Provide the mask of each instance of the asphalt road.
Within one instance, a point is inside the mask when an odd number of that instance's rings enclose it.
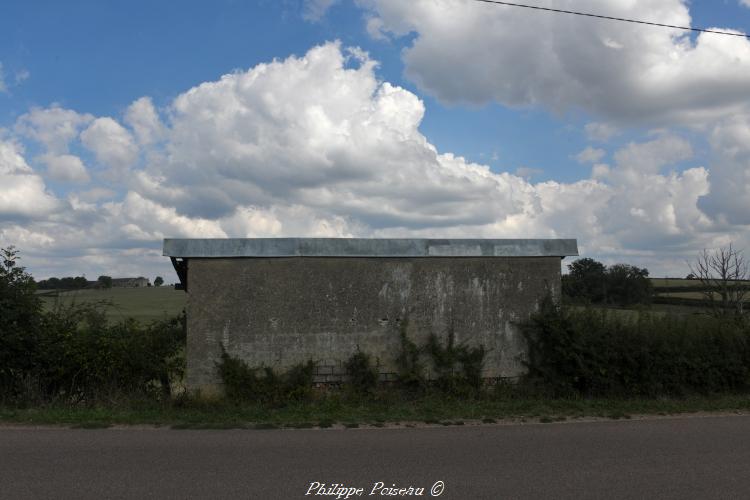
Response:
[[[388,486],[424,488],[424,498],[430,498],[430,488],[440,480],[445,485],[441,498],[464,499],[549,498],[750,498],[750,417],[729,416],[628,421],[391,429],[225,431],[148,429],[81,430],[53,428],[0,428],[0,498],[212,498],[278,499],[293,498],[337,498],[323,495],[305,495],[313,482],[362,488],[362,495],[349,498],[383,498]],[[385,486],[369,496],[379,481]]]

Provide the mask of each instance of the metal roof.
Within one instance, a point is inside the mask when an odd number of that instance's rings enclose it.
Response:
[[[515,257],[578,256],[577,240],[573,239],[397,239],[335,238],[248,238],[214,239],[168,239],[164,240],[163,255],[175,258],[303,257]]]

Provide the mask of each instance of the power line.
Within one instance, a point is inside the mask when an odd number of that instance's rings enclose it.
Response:
[[[478,2],[531,9],[582,16],[624,22],[654,26],[661,27],[678,29],[682,30],[732,36],[737,36],[746,38],[750,38],[747,34],[736,33],[699,28],[671,25],[631,19],[614,17],[602,15],[545,7],[514,3],[496,0],[473,0]]]

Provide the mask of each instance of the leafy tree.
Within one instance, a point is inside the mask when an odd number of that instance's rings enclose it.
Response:
[[[71,289],[75,288],[75,284],[74,279],[73,277],[64,277],[60,279],[60,288],[65,289]]]
[[[88,282],[84,276],[77,277],[64,277],[62,278],[52,277],[46,280],[43,280],[38,283],[38,289],[61,289],[65,290],[82,289],[88,287]]]
[[[653,288],[651,282],[648,277],[649,273],[647,269],[625,264],[616,264],[609,267],[606,271],[606,301],[609,303],[622,305],[645,304],[650,303],[653,292]]]
[[[40,281],[37,285],[38,289],[57,289],[61,287],[60,283],[60,279],[56,277],[50,277],[49,279]]]
[[[564,276],[562,282],[564,294],[573,300],[597,304],[602,303],[622,305],[644,304],[650,302],[653,291],[652,284],[648,278],[649,270],[626,264],[616,264],[609,267],[591,258],[583,258],[575,261],[568,266],[569,274]]]
[[[64,277],[58,280],[56,288],[68,290],[80,289],[88,287],[88,282],[84,276],[80,276],[78,277]],[[57,280],[57,278],[51,278],[47,281]]]
[[[154,281],[154,286],[158,287],[162,285],[164,282],[163,278],[161,276],[157,276]]]
[[[568,265],[569,273],[563,277],[562,283],[563,291],[568,297],[575,299],[588,301],[595,303],[604,301],[606,294],[606,266],[603,264],[591,258],[581,258]]]
[[[108,289],[112,288],[112,278],[109,276],[103,275],[99,277],[97,281],[99,285],[103,288]]]

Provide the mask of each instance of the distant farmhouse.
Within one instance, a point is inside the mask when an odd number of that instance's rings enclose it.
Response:
[[[112,288],[130,288],[147,287],[151,286],[149,281],[150,280],[144,277],[131,277],[127,278],[112,278]],[[88,281],[87,288],[102,288],[102,283],[98,281]]]
[[[148,279],[143,277],[139,277],[135,278],[112,278],[112,286],[115,288],[128,288],[147,287],[151,285]]]

